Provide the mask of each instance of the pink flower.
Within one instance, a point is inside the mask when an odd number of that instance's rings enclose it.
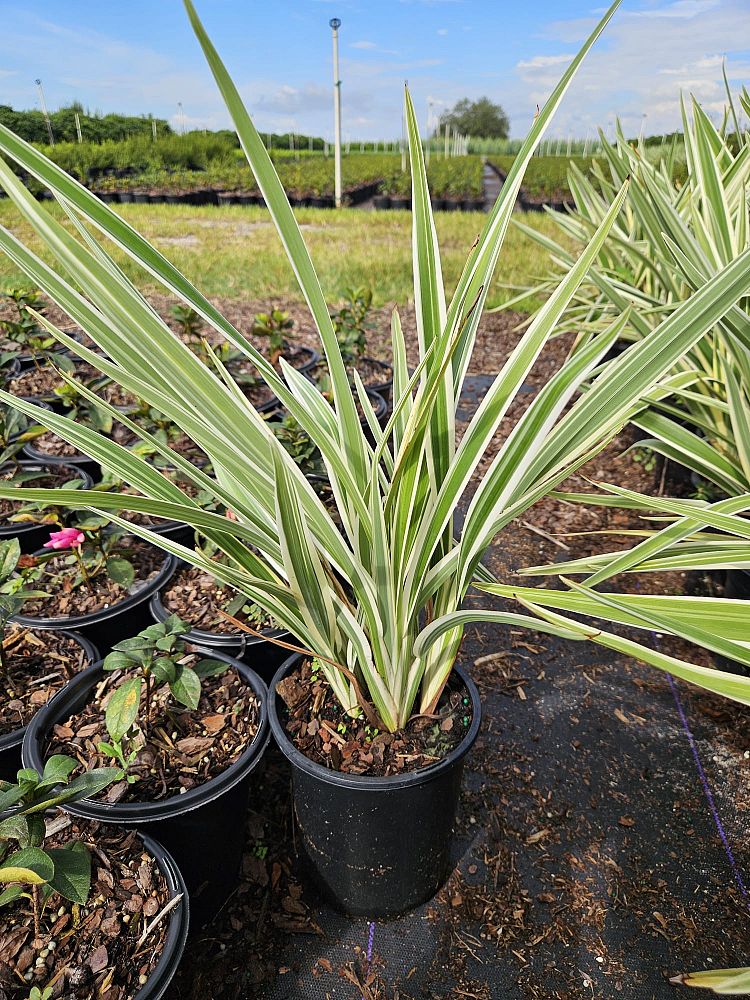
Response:
[[[85,536],[83,532],[73,528],[65,528],[59,531],[51,533],[49,541],[45,543],[43,547],[58,550],[74,548],[80,547],[85,540]]]

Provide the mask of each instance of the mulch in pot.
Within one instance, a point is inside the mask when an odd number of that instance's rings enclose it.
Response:
[[[78,566],[74,556],[67,549],[46,562],[45,567],[50,574],[57,574],[68,568],[62,587],[42,598],[33,598],[25,603],[23,611],[24,616],[64,618],[91,614],[111,607],[139,590],[158,573],[164,562],[164,554],[160,549],[138,539],[126,537],[112,554],[126,558],[132,563],[135,570],[135,581],[128,591],[103,572],[91,579],[91,590],[83,583],[74,588],[73,581],[78,571]],[[37,564],[38,556],[28,555],[21,558],[20,567],[29,567]],[[46,590],[46,581],[44,576],[34,585],[41,590]]]
[[[61,487],[77,478],[76,470],[62,466],[55,468],[46,469],[37,477],[30,479],[19,485],[36,488],[54,488]],[[24,502],[0,497],[0,526],[16,523],[10,520],[24,504]],[[12,484],[17,471],[16,467],[10,466],[0,472],[0,482]],[[43,512],[39,512],[39,522],[43,520]]]
[[[244,634],[221,614],[237,597],[237,592],[231,588],[224,586],[212,576],[197,567],[187,566],[179,570],[162,593],[162,603],[170,614],[176,614],[185,621],[189,623],[192,628],[224,635],[239,635]],[[253,621],[250,626],[257,631],[269,630],[277,627],[269,615],[261,621]],[[240,621],[245,621],[247,617],[241,611],[232,615]]]
[[[277,686],[277,692],[287,707],[286,731],[293,744],[311,760],[329,769],[351,774],[379,777],[415,771],[436,763],[456,748],[470,728],[472,719],[471,700],[465,687],[457,676],[450,678],[433,715],[413,717],[404,729],[396,733],[381,732],[372,726],[364,716],[353,718],[344,712],[320,669],[315,670],[307,659],[299,668],[284,678]]]
[[[7,630],[4,642],[5,650],[5,668],[0,677],[4,697],[0,703],[0,736],[19,730],[28,724],[36,711],[44,705],[77,673],[89,665],[84,649],[72,638],[51,630],[34,631],[30,629],[11,625]]]
[[[145,684],[141,696],[141,710],[137,723],[141,732],[136,738],[139,748],[136,760],[128,772],[138,779],[132,784],[122,781],[104,790],[97,798],[107,802],[130,801],[160,801],[204,784],[230,767],[252,743],[258,731],[260,705],[257,697],[236,669],[229,667],[225,672],[202,680],[200,701],[196,710],[191,710],[175,702],[166,684],[152,691],[151,723],[145,732]],[[55,726],[46,756],[59,753],[68,754],[81,762],[83,769],[111,765],[111,760],[97,750],[100,743],[109,741],[105,720],[106,706],[113,692],[132,672],[115,671],[107,674],[95,690],[95,699],[62,724]],[[193,666],[201,657],[192,653],[184,662]]]
[[[25,397],[48,397],[54,395],[54,390],[63,384],[63,380],[54,364],[49,364],[44,358],[39,360],[39,365],[31,367],[9,382],[7,389],[12,394]],[[87,363],[77,362],[72,373],[75,378],[85,381],[100,376],[100,372]]]
[[[146,851],[136,831],[70,818],[64,829],[45,840],[45,848],[61,847],[72,840],[80,840],[89,848],[92,864],[92,880],[88,903],[78,906],[53,893],[43,912],[39,939],[35,939],[33,912],[30,902],[20,899],[4,909],[0,932],[0,996],[9,1000],[26,1000],[33,985],[43,989],[63,970],[52,991],[53,1000],[89,1000],[103,996],[110,1000],[131,1000],[143,986],[161,958],[169,923],[168,918],[160,921],[140,948],[137,943],[145,927],[169,903],[169,889],[157,863]]]

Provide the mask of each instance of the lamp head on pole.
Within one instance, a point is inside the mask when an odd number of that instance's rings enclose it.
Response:
[[[341,20],[338,18],[332,18],[329,22],[330,27],[335,31],[341,26]]]

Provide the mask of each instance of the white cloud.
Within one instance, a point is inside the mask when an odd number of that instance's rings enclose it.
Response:
[[[676,0],[664,7],[641,11],[627,12],[629,17],[642,18],[685,18],[689,19],[708,11],[714,9],[720,5],[720,0]]]
[[[377,49],[377,44],[371,41],[363,40],[351,43],[350,47],[355,49],[368,50],[373,50]]]
[[[710,113],[721,112],[725,97],[721,67],[725,57],[730,85],[735,92],[747,80],[750,59],[750,7],[745,0],[677,0],[615,15],[601,38],[585,60],[555,118],[550,131],[551,136],[584,135],[600,126],[606,129],[615,117],[620,117],[627,133],[635,134],[643,124],[648,133],[659,134],[680,127],[680,91],[694,94]],[[517,62],[518,84],[510,89],[506,98],[514,135],[524,134],[531,120],[536,104],[542,104],[560,77],[560,65],[571,57],[540,54]],[[544,35],[559,44],[579,42],[594,27],[594,20],[570,19],[549,24]]]
[[[539,55],[527,60],[522,60],[517,63],[516,68],[521,71],[557,66],[566,64],[574,58],[573,54],[559,54],[557,55]]]
[[[450,33],[449,32],[447,28],[441,28],[436,31],[437,35],[442,36],[446,36]]]

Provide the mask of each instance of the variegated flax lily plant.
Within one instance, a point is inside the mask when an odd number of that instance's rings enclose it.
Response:
[[[106,356],[88,349],[39,318],[64,345],[170,418],[209,456],[216,477],[209,477],[117,412],[116,416],[237,517],[235,521],[201,508],[191,497],[132,453],[83,426],[2,393],[0,397],[42,422],[134,488],[141,496],[19,489],[11,495],[104,511],[124,508],[186,522],[205,534],[226,557],[219,563],[135,524],[131,530],[210,573],[256,602],[318,656],[336,696],[347,710],[362,710],[392,732],[404,726],[413,712],[432,712],[452,670],[465,622],[473,616],[460,608],[472,581],[491,580],[480,561],[497,532],[558,485],[612,439],[675,364],[749,289],[750,253],[734,259],[638,344],[586,385],[627,321],[619,316],[564,365],[535,398],[483,475],[469,503],[461,539],[454,538],[452,516],[519,389],[600,249],[628,194],[624,183],[596,231],[506,361],[459,441],[456,434],[456,407],[472,354],[477,328],[525,168],[586,54],[617,9],[613,3],[541,109],[467,260],[451,301],[446,300],[420,140],[409,94],[405,96],[412,178],[414,287],[420,362],[410,375],[398,313],[393,314],[394,410],[382,431],[359,378],[351,386],[314,268],[286,196],[255,128],[189,0],[184,2],[316,325],[330,372],[333,404],[282,359],[280,374],[164,257],[106,205],[7,129],[0,128],[0,152],[49,188],[73,225],[65,226],[29,195],[5,161],[0,161],[0,182],[45,245],[45,260],[7,231],[0,232],[3,249],[93,340]],[[216,358],[212,371],[176,337],[108,254],[104,236],[252,360],[260,375],[318,447],[325,463],[337,509],[335,521]],[[495,615],[506,624],[538,628],[537,618],[508,612]],[[361,427],[358,407],[366,416],[371,444]],[[579,638],[565,627],[542,626]]]

